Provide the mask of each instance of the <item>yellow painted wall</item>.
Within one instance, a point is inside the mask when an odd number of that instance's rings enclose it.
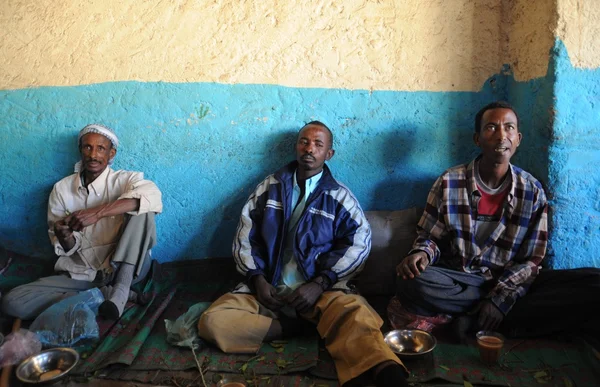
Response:
[[[544,77],[547,73],[549,61],[549,54],[554,44],[554,33],[557,23],[556,5],[554,0],[515,0],[505,2],[505,6],[502,27],[505,32],[503,37],[508,43],[507,55],[503,58],[503,62],[511,65],[515,79],[521,81]]]
[[[591,69],[600,67],[600,1],[594,0],[557,0],[559,17],[558,22],[557,36],[562,39],[568,51],[571,62],[574,67],[585,68]]]
[[[500,38],[506,1],[472,0],[346,0],[342,2],[301,0],[295,1],[259,0],[255,1],[191,0],[140,1],[104,0],[77,1],[65,0],[3,0],[0,4],[0,89],[15,89],[49,85],[60,86],[127,80],[182,82],[258,83],[292,86],[358,89],[447,91],[456,90],[475,91],[507,61],[506,48]],[[541,74],[542,57],[532,73]]]

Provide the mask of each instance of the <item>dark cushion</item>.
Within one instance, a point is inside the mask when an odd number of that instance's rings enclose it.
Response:
[[[387,295],[391,296],[395,294],[396,266],[406,255],[410,250],[416,237],[416,226],[423,209],[411,208],[410,209],[391,211],[366,211],[365,214],[371,226],[372,234],[372,248],[368,259],[362,272],[357,279],[358,290],[364,296],[381,295]]]

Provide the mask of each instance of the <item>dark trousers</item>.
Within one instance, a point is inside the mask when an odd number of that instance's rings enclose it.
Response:
[[[501,331],[512,337],[529,337],[553,334],[568,330],[589,335],[596,340],[600,340],[600,268],[583,268],[567,270],[542,269],[525,296],[519,299],[503,320]],[[440,313],[445,313],[455,316],[468,313],[486,296],[491,284],[484,281],[480,276],[432,266],[427,268],[419,277],[408,281],[399,278],[396,295],[404,307],[411,312],[421,315],[430,316]]]

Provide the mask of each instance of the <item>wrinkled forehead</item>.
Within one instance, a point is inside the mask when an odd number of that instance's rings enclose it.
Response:
[[[313,124],[309,124],[302,128],[298,134],[298,138],[308,138],[314,140],[318,139],[328,144],[331,144],[331,137],[328,130],[322,126]]]

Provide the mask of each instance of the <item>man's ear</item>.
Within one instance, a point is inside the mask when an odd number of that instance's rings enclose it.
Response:
[[[109,160],[114,158],[117,152],[117,149],[113,147],[111,147]]]
[[[335,150],[333,149],[329,149],[327,152],[326,160],[328,161],[329,160],[334,156],[335,152]]]
[[[473,140],[476,145],[477,146],[479,147],[480,146],[479,141],[479,133],[475,132],[473,135]]]

